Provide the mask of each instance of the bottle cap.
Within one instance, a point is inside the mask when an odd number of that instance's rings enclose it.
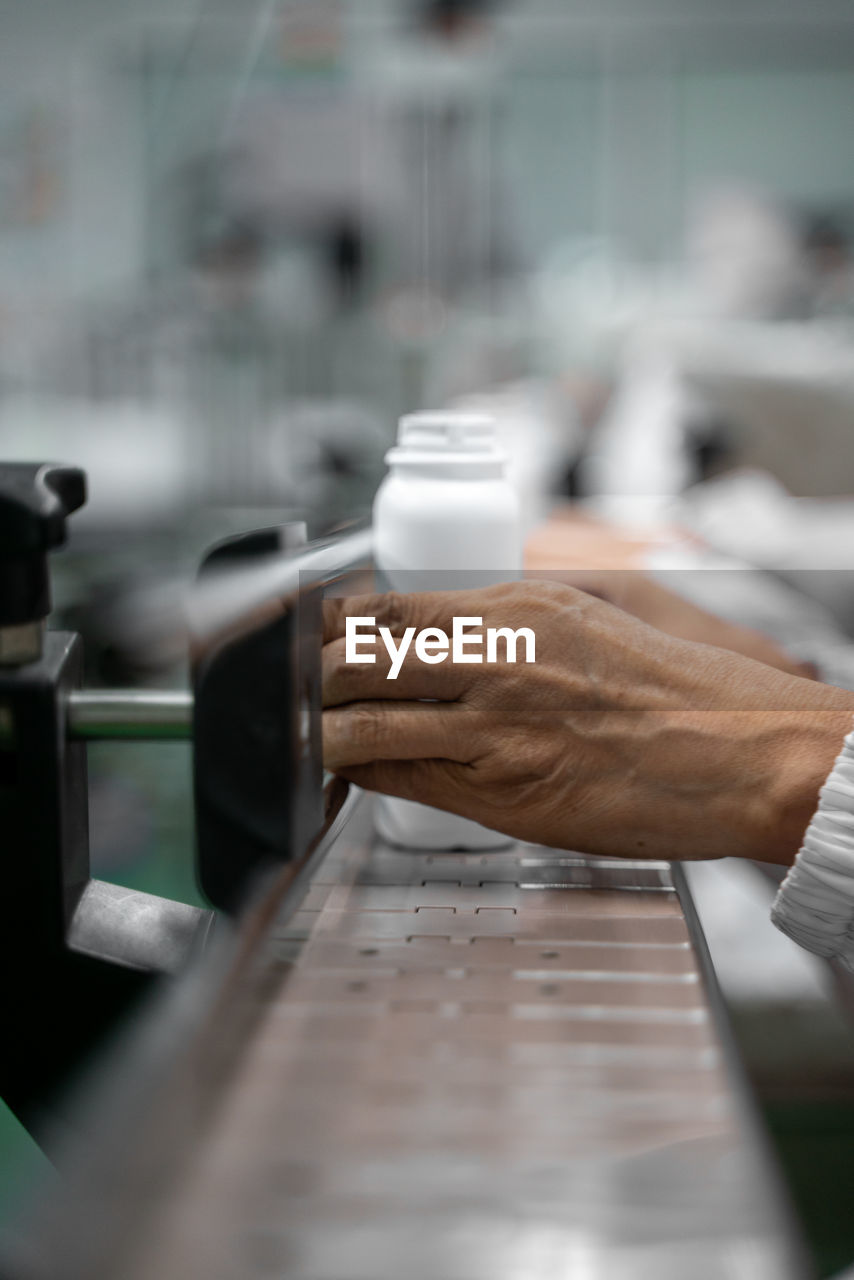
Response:
[[[506,455],[498,442],[495,422],[489,415],[447,410],[407,414],[400,420],[396,445],[385,455],[387,464],[396,469],[404,468],[409,473],[418,472],[426,477],[455,479],[500,478],[504,473]]]
[[[463,453],[468,454],[495,454],[497,444],[494,419],[486,415],[465,412],[438,411],[413,413],[400,418],[397,440],[398,447],[421,452]]]

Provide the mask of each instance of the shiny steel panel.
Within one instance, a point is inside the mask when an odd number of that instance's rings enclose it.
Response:
[[[723,1047],[693,938],[666,865],[602,862],[523,847],[498,855],[411,855],[375,844],[365,803],[318,872],[304,908],[268,930],[268,959],[276,981],[201,1150],[152,1222],[133,1266],[122,1273],[132,1280],[243,1280],[271,1276],[322,1280],[772,1280],[804,1275],[782,1203]]]

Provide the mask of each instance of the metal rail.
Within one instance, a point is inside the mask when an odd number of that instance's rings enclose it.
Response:
[[[125,690],[72,690],[66,702],[68,735],[73,738],[91,740],[115,739],[146,740],[190,739],[192,733],[193,697],[189,691],[152,691],[129,689]]]
[[[295,915],[304,877],[298,876],[262,918],[255,916],[254,986],[224,982],[206,1043],[170,1086],[165,1115],[199,1114],[200,1064],[229,1044],[234,1065],[170,1179],[163,1176],[102,1269],[90,1264],[86,1280],[200,1280],[213,1274],[225,1280],[265,1276],[346,1280],[542,1280],[580,1274],[590,1279],[799,1280],[808,1272],[734,1067],[695,920],[666,863],[599,861],[523,845],[497,854],[426,854],[398,851],[373,840],[369,802],[361,804],[323,860],[313,860],[311,887]],[[124,1158],[134,1167],[156,1127],[149,1123]],[[256,1010],[247,1033],[246,1009]]]

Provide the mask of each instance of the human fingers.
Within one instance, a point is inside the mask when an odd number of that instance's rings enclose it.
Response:
[[[322,651],[322,698],[324,708],[375,698],[394,700],[436,699],[442,701],[454,701],[462,696],[470,679],[469,668],[461,668],[450,662],[450,656],[440,664],[411,660],[412,638],[391,639],[392,646],[397,646],[392,653],[378,636],[377,642],[366,655],[374,658],[372,662],[348,662],[346,640],[338,639],[325,645]]]
[[[323,746],[325,766],[332,771],[382,760],[446,759],[466,764],[476,753],[476,717],[466,706],[456,703],[406,702],[385,702],[372,700],[329,709],[323,712]]]
[[[402,593],[391,591],[386,593],[347,597],[330,597],[323,600],[324,644],[345,636],[347,619],[357,617],[372,617],[376,627],[384,626],[395,636],[400,636],[410,627],[415,627],[416,631],[428,627],[438,627],[448,631],[452,625],[454,615],[466,611],[462,603],[473,592],[457,591]]]

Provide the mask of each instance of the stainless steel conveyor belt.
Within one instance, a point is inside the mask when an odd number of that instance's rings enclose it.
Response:
[[[265,980],[257,1011],[222,1093],[175,1180],[165,1183],[131,1249],[123,1248],[110,1273],[117,1280],[240,1280],[274,1276],[318,1280],[633,1280],[786,1280],[806,1273],[785,1205],[730,1057],[683,881],[667,864],[593,860],[526,845],[486,855],[407,853],[376,844],[371,835],[370,800],[362,800],[321,864],[299,912],[269,919],[264,929]]]

